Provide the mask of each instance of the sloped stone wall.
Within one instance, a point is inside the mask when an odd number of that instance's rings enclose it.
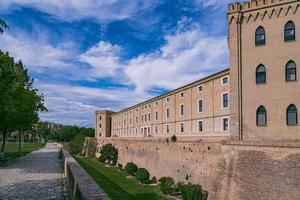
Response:
[[[128,162],[134,161],[138,166],[148,169],[152,176],[159,178],[163,176],[170,176],[179,181],[187,181],[201,184],[205,189],[209,191],[209,199],[236,200],[261,200],[277,199],[290,200],[299,199],[300,195],[300,145],[286,145],[277,147],[273,145],[241,143],[237,144],[225,144],[221,142],[209,142],[200,140],[196,141],[179,141],[174,143],[165,141],[136,139],[137,140],[111,139],[103,139],[98,141],[99,146],[108,143],[114,144],[119,149],[119,158],[118,162],[124,165]]]

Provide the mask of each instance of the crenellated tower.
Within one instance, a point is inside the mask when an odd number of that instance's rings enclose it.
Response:
[[[299,126],[292,126],[287,124],[287,107],[292,104],[297,106],[300,110],[300,87],[299,80],[286,81],[286,65],[291,61],[300,68],[300,0],[254,0],[241,3],[229,4],[228,9],[228,42],[230,50],[231,104],[231,130],[233,137],[237,140],[270,140],[275,141],[296,140],[300,139],[300,131]],[[265,115],[259,115],[258,109],[260,107],[265,109]],[[295,76],[300,78],[299,69],[298,69]],[[260,76],[264,75],[261,80],[257,80]]]

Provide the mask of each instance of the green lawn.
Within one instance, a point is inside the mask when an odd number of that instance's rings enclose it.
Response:
[[[5,148],[5,157],[1,159],[0,157],[0,167],[6,166],[7,165],[13,161],[15,159],[21,156],[23,156],[35,150],[37,150],[44,146],[44,144],[36,143],[27,143],[27,142],[23,144],[22,152],[20,155],[18,152],[18,143],[16,142],[7,142]]]
[[[126,178],[127,175],[122,171],[118,170],[118,168],[114,167],[106,167],[99,162],[96,158],[90,158],[92,157],[85,158],[79,156],[75,156],[75,158],[79,163],[87,172],[97,183],[109,196],[113,200],[158,200],[169,199],[159,191],[159,187],[151,186],[147,185],[143,185],[133,178],[131,179]]]

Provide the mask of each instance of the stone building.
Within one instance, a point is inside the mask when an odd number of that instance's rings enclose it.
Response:
[[[300,45],[300,0],[254,0],[250,2],[230,4],[228,8],[228,42],[230,53],[230,64],[229,68],[162,95],[117,112],[105,111],[96,111],[96,137],[123,137],[127,138],[144,137],[169,137],[174,135],[178,137],[198,139],[202,137],[220,138],[229,140],[260,141],[296,141],[300,139],[300,129],[298,119],[300,104],[300,85],[299,81]]]

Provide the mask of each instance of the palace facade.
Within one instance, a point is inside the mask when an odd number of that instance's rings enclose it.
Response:
[[[263,140],[278,141],[300,141],[299,113],[300,103],[300,84],[299,80],[300,52],[300,0],[254,0],[250,2],[230,4],[228,8],[228,42],[230,53],[230,68],[224,70],[162,95],[117,112],[107,111],[96,111],[96,138],[107,137],[170,137],[174,134],[178,137],[188,137],[198,139],[202,137],[220,138],[225,139],[259,141]]]

